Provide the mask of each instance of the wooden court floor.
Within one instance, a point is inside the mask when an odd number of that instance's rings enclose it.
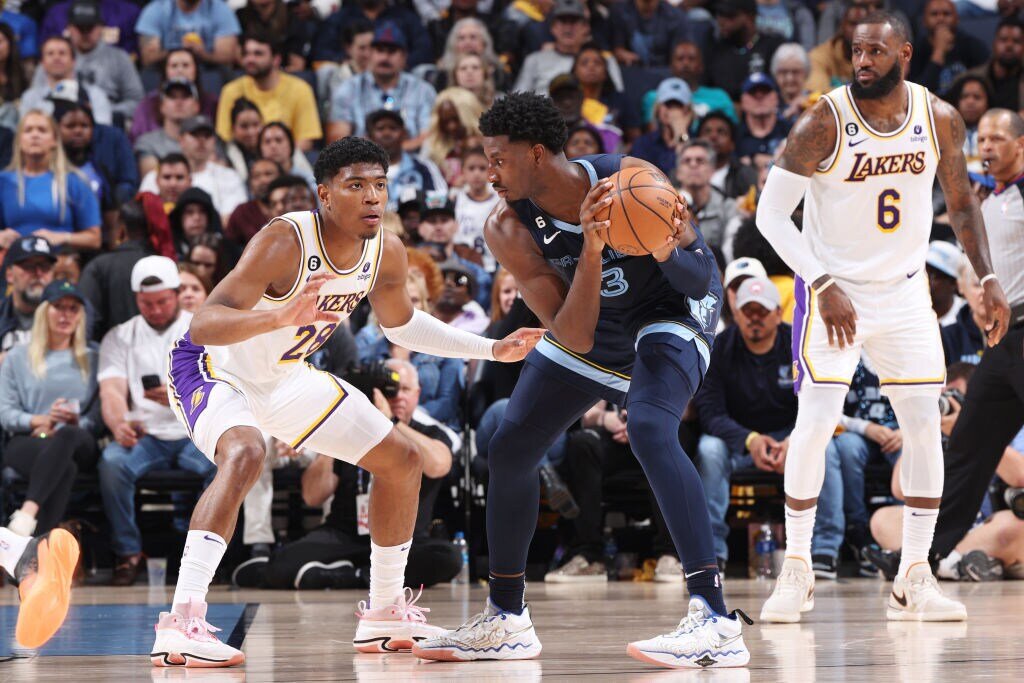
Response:
[[[884,601],[890,584],[873,579],[850,579],[837,582],[817,582],[815,610],[798,625],[760,625],[745,628],[745,638],[753,656],[746,670],[669,671],[651,667],[625,656],[626,642],[669,630],[681,616],[684,596],[682,586],[623,583],[594,587],[529,585],[528,596],[544,649],[540,659],[520,662],[420,663],[410,655],[357,655],[351,650],[355,603],[365,595],[359,591],[297,592],[213,589],[210,600],[238,617],[236,625],[217,623],[242,641],[248,659],[244,668],[229,670],[154,669],[144,654],[66,655],[19,653],[0,662],[0,682],[57,681],[68,683],[139,681],[249,681],[505,681],[564,680],[736,682],[759,681],[794,683],[857,681],[916,683],[974,680],[1024,682],[1024,581],[981,584],[943,584],[946,591],[965,600],[971,617],[963,624],[899,624],[884,621]],[[86,587],[75,591],[73,613],[77,620],[58,637],[65,652],[148,652],[156,614],[171,596],[171,589]],[[484,588],[443,585],[426,591],[420,602],[431,609],[430,622],[454,627],[482,608]],[[730,606],[742,608],[756,620],[770,583],[730,578],[725,584]],[[16,597],[10,587],[0,590],[0,609],[11,613]],[[12,626],[8,616],[0,640],[10,646]]]

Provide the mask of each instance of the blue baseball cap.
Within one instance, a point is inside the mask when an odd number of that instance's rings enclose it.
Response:
[[[686,82],[681,79],[672,77],[664,80],[659,84],[656,93],[656,104],[662,104],[673,101],[678,102],[684,105],[690,105],[692,101],[692,91]]]
[[[386,45],[397,47],[404,51],[408,51],[408,44],[406,38],[400,28],[394,23],[390,21],[384,21],[379,24],[375,30],[371,46]]]
[[[79,288],[74,284],[66,280],[61,280],[57,281],[53,281],[44,288],[42,299],[44,302],[53,303],[64,297],[71,297],[76,299],[84,306],[86,301]]]
[[[761,72],[757,72],[750,75],[743,83],[741,89],[742,94],[746,94],[755,89],[761,87],[765,87],[777,92],[777,88],[775,82],[768,74]]]

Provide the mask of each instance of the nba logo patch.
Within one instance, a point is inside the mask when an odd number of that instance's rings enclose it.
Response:
[[[193,392],[191,398],[191,406],[190,410],[195,411],[202,401],[204,397],[204,390],[200,387]]]

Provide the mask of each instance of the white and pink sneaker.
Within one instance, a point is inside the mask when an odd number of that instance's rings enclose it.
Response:
[[[220,630],[206,622],[207,602],[190,602],[186,605],[174,604],[172,612],[162,612],[155,627],[156,637],[150,657],[153,665],[159,667],[185,667],[206,668],[235,666],[244,663],[245,653],[222,642],[213,634]]]
[[[392,605],[370,608],[365,601],[360,601],[356,615],[359,619],[353,645],[358,652],[371,653],[410,652],[415,642],[436,637],[446,632],[443,628],[427,624],[425,613],[430,609],[421,607],[415,604],[422,594],[422,588],[414,598],[412,589],[407,587]]]

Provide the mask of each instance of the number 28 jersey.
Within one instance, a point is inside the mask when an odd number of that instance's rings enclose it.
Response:
[[[837,124],[837,142],[832,154],[821,164],[813,176],[805,198],[803,233],[811,251],[830,275],[854,281],[886,281],[909,275],[924,266],[933,217],[932,190],[940,154],[928,89],[905,81],[909,102],[907,114],[901,126],[889,133],[881,133],[871,128],[859,111],[848,86],[837,88],[824,96]]]
[[[335,278],[325,283],[319,291],[317,306],[320,310],[337,314],[342,319],[337,323],[318,322],[310,325],[284,327],[228,346],[205,346],[211,366],[206,372],[225,373],[240,381],[251,384],[262,384],[280,380],[295,368],[327,341],[340,322],[347,318],[372,288],[376,280],[383,251],[383,230],[379,230],[375,237],[365,240],[359,260],[350,267],[343,270],[332,263],[326,252],[319,215],[314,210],[284,214],[281,218],[293,227],[301,245],[297,276],[289,291],[281,297],[263,296],[252,310],[273,310],[284,306],[300,292],[311,275],[326,270],[335,274]]]

